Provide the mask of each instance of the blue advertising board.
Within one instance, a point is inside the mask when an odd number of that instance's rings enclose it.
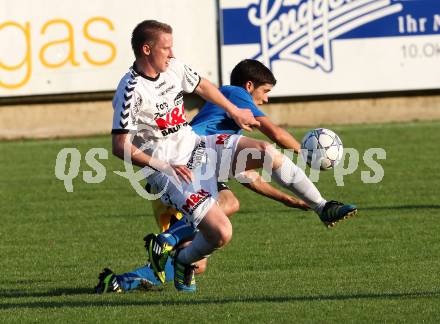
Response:
[[[220,0],[221,30],[222,79],[224,84],[228,83],[230,72],[236,63],[245,58],[258,59],[271,69],[279,81],[274,89],[274,94],[280,96],[312,95],[430,89],[440,89],[440,0]]]

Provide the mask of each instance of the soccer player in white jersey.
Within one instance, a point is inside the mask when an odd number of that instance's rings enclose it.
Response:
[[[223,135],[197,136],[186,121],[183,102],[183,92],[195,92],[203,98],[223,108],[240,128],[247,130],[259,125],[249,110],[238,108],[226,99],[214,85],[174,58],[172,47],[172,29],[169,25],[151,20],[146,20],[137,25],[132,34],[132,45],[136,58],[132,68],[120,81],[113,101],[114,113],[112,136],[113,154],[122,159],[128,155],[133,164],[146,168],[147,180],[156,192],[162,192],[160,199],[166,204],[171,205],[184,214],[190,225],[199,230],[189,245],[170,251],[164,246],[153,245],[149,252],[153,267],[160,280],[164,280],[162,267],[170,255],[174,260],[174,283],[177,290],[192,292],[196,290],[194,275],[194,264],[228,243],[232,236],[232,226],[228,218],[216,203],[217,193],[217,181],[238,174],[242,171],[264,167],[278,183],[302,199],[317,213],[323,222],[330,224],[356,213],[356,207],[332,201],[326,201],[300,168],[266,142],[237,135]],[[101,277],[96,291],[114,289],[112,276]],[[204,177],[212,171],[211,177]]]

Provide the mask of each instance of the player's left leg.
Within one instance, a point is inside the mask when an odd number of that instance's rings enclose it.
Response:
[[[147,264],[132,271],[117,275],[113,273],[109,268],[106,274],[101,273],[99,278],[100,280],[95,289],[96,293],[121,292],[127,292],[133,290],[137,290],[141,289],[146,290],[151,290],[162,286],[162,282],[157,278],[150,264]],[[165,281],[169,282],[174,280],[174,269],[172,260],[170,257],[166,262],[164,271],[165,275]],[[195,274],[200,274],[206,271],[207,263],[207,259],[202,259],[195,264]]]
[[[112,270],[108,268],[104,268],[102,272],[99,274],[98,279],[99,281],[97,285],[94,289],[97,294],[111,293],[112,292],[116,293],[120,293],[124,292],[120,284]]]
[[[182,214],[172,207],[164,205],[160,200],[152,201],[153,213],[161,233],[165,232],[166,235],[162,236],[161,244],[165,243],[173,246],[177,246],[182,242],[190,240],[195,236],[195,230],[182,219]],[[141,288],[148,289],[163,284],[157,278],[150,264],[148,264],[132,271],[118,275],[116,275],[117,280],[123,291],[127,291]],[[168,259],[164,268],[165,282],[174,281],[174,269],[171,263],[171,259]],[[206,270],[207,264],[207,259],[198,261],[195,267],[195,274],[201,274]],[[151,241],[152,238],[148,236],[144,238],[147,251],[152,243]],[[227,185],[221,188],[227,188]]]
[[[112,272],[111,273],[116,281],[111,281],[117,284],[119,290],[126,292],[131,290],[140,289],[150,289],[154,287],[162,285],[162,284],[157,278],[150,264],[146,264],[146,265],[125,273],[117,275]],[[182,218],[182,214],[172,207],[164,205],[160,200],[153,200],[151,203],[154,217],[161,233],[162,232],[167,230],[171,226],[177,222]],[[170,260],[164,266],[165,281],[173,281],[174,277],[174,270]],[[112,287],[105,289],[104,278],[97,287],[102,286],[99,290],[109,292],[113,291]],[[147,183],[146,190],[151,193],[151,187]],[[189,235],[194,235],[193,230],[191,230]],[[201,269],[206,267],[201,265]]]
[[[114,292],[126,292],[137,289],[150,290],[163,285],[157,278],[153,270],[149,264],[147,264],[132,271],[117,275],[110,268],[105,268],[100,274],[98,278],[99,282],[94,291],[99,294]],[[173,281],[174,277],[174,271],[171,259],[165,264],[166,281]]]
[[[161,286],[162,284],[156,277],[153,270],[149,264],[148,264],[132,271],[118,275],[116,277],[118,281],[124,292],[136,289],[144,289],[149,290],[155,287]],[[165,265],[165,271],[172,268],[171,261]],[[174,280],[171,277],[168,281]]]

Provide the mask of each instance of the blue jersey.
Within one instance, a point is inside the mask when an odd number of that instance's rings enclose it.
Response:
[[[224,110],[218,106],[210,102],[206,102],[199,112],[192,120],[190,124],[195,132],[199,135],[228,134],[241,134],[242,131],[232,118],[230,118]],[[266,115],[258,109],[254,102],[252,97],[244,88],[235,86],[224,86],[219,89],[225,97],[239,108],[246,108],[250,109],[254,117],[259,117]]]

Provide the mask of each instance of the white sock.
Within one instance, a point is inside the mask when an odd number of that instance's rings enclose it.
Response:
[[[282,186],[287,189],[306,202],[313,210],[319,214],[321,213],[326,201],[315,186],[306,175],[302,169],[297,166],[288,158],[284,155],[282,165],[278,169],[274,170],[272,174],[274,179]]]
[[[210,254],[217,248],[211,244],[204,238],[203,234],[199,231],[195,236],[192,242],[186,247],[181,250],[176,259],[181,263],[188,265],[210,256]]]

